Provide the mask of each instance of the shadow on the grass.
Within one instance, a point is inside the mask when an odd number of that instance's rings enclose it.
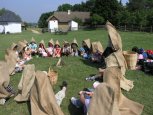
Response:
[[[92,62],[91,60],[85,59],[81,58],[83,59],[80,59],[84,64],[98,69],[99,68],[105,68],[106,66],[104,61],[100,62]]]
[[[29,115],[31,115],[31,105],[29,100],[28,102],[25,103],[27,103],[27,107],[28,109]]]
[[[27,105],[28,112],[29,114],[27,115],[31,115],[31,106],[30,101],[25,101],[27,102],[17,102],[17,104],[21,104],[26,103]]]
[[[77,108],[73,105],[72,105],[71,101],[68,107],[68,108],[70,115],[84,115],[83,112],[83,108]]]

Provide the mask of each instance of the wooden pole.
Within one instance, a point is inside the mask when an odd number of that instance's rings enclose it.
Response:
[[[124,30],[126,31],[126,26],[125,24]]]

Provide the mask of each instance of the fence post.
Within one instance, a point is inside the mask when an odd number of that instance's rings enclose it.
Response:
[[[126,26],[125,24],[124,31],[126,31]]]
[[[132,26],[131,31],[133,31],[133,23]]]
[[[140,32],[142,32],[142,28],[143,28],[141,24],[140,26]]]

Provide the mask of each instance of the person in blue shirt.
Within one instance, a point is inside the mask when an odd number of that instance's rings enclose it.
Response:
[[[37,45],[34,38],[32,36],[32,39],[29,45],[29,47],[31,50],[31,55],[33,55],[37,54]]]

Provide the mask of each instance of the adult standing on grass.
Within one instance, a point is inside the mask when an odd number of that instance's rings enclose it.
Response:
[[[122,44],[121,39],[118,33],[113,25],[109,22],[107,22],[106,25],[109,35],[109,51],[107,47],[107,55],[106,55],[105,51],[103,55],[105,55],[106,67],[105,71],[104,72],[103,80],[108,86],[104,88],[103,87],[103,83],[98,86],[96,91],[95,91],[89,107],[88,115],[139,115],[142,113],[143,109],[143,105],[140,104],[136,102],[130,100],[123,95],[121,91],[121,80],[123,77],[123,70],[125,71],[123,67],[126,66],[123,64],[126,64],[123,58],[124,58],[121,51],[122,47]],[[99,90],[101,89],[102,91]],[[103,91],[104,89],[104,93]],[[96,104],[96,108],[95,106]]]

